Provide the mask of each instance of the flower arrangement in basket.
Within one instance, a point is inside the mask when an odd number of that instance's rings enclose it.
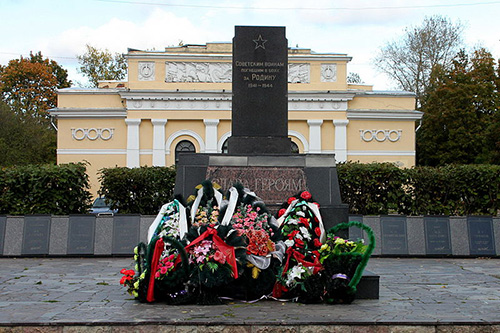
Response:
[[[275,218],[270,214],[265,205],[255,194],[237,182],[229,191],[229,202],[225,211],[233,211],[231,218],[227,221],[238,234],[243,237],[246,247],[246,265],[238,280],[236,280],[228,290],[228,296],[235,298],[249,300],[255,300],[271,293],[274,284],[276,280],[277,271],[283,260],[286,247],[282,241],[282,236]],[[227,224],[223,219],[222,224]]]
[[[375,246],[375,238],[372,230],[367,226],[359,222],[354,221],[346,223],[341,223],[329,230],[326,241],[319,250],[320,254],[320,261],[324,267],[323,282],[326,288],[325,302],[333,304],[340,303],[348,304],[354,300],[356,292],[356,287],[361,278],[368,261]],[[352,241],[341,238],[335,235],[340,229],[347,229],[352,226],[360,228],[366,232],[369,240],[369,244],[365,245],[363,240]]]
[[[190,291],[198,304],[220,304],[219,294],[223,289],[237,278],[245,262],[245,245],[242,237],[229,225],[221,225],[219,221],[222,217],[219,208],[223,202],[223,198],[217,186],[208,181],[204,181],[197,189],[197,196],[188,199],[191,203],[191,226],[185,238],[188,244],[185,248],[188,258],[190,269],[188,285]]]
[[[319,210],[319,205],[314,202],[311,194],[307,191],[303,191],[297,195],[288,199],[286,204],[289,205],[287,209],[283,208],[278,212],[280,229],[285,240],[284,242],[287,247],[286,254],[286,261],[278,275],[278,280],[273,291],[273,296],[277,298],[291,298],[298,297],[299,302],[310,303],[320,302],[324,293],[324,288],[320,282],[322,266],[319,260],[320,255],[319,251],[325,239],[325,232]]]

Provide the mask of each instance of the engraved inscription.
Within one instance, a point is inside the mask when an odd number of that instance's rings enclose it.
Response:
[[[243,81],[247,82],[248,88],[273,88],[274,82],[283,69],[286,63],[280,62],[265,62],[243,61],[235,61],[235,65],[237,69],[242,73]]]

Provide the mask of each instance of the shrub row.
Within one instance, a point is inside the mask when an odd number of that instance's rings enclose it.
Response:
[[[144,167],[136,168],[117,167],[101,169],[99,178],[101,182],[101,187],[99,194],[106,197],[107,202],[111,204],[111,209],[118,209],[119,213],[124,214],[131,214],[156,215],[163,204],[170,202],[173,198],[173,193],[175,181],[175,167]]]
[[[81,163],[76,164],[48,165],[35,165],[11,167],[0,169],[0,214],[22,215],[35,214],[52,214],[59,215],[88,213],[91,203],[91,195],[89,191],[89,183],[85,165]]]
[[[497,215],[500,209],[500,165],[452,165],[441,167],[419,167],[408,169],[401,169],[389,163],[373,163],[369,164],[353,163],[337,164],[341,195],[344,202],[349,204],[350,214],[376,215],[393,213],[411,215],[455,215],[459,216],[472,215]]]

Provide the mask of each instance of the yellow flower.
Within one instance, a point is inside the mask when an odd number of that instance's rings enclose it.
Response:
[[[132,295],[137,298],[139,296],[137,292],[135,290],[134,292],[133,290]]]
[[[139,287],[139,281],[136,281],[133,286],[135,286],[133,287],[137,290]]]
[[[330,249],[329,245],[327,244],[323,244],[320,249],[320,251],[325,251]]]
[[[137,256],[138,252],[138,247],[137,245],[134,249],[134,254],[136,254]]]

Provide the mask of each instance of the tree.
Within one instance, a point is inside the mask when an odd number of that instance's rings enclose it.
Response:
[[[389,42],[382,47],[374,59],[375,66],[383,73],[389,76],[389,78],[396,82],[399,88],[408,91],[414,92],[417,98],[416,107],[420,107],[420,100],[429,82],[430,74],[432,70],[438,64],[446,69],[450,66],[453,58],[462,46],[462,37],[464,26],[459,22],[455,24],[445,17],[437,15],[430,17],[426,17],[420,26],[406,28],[403,36],[396,40]]]
[[[462,49],[452,63],[452,67],[447,69],[442,66],[436,66],[431,75],[430,83],[422,102],[423,120],[421,129],[417,133],[417,163],[423,165],[465,164],[488,163],[500,164],[500,77],[498,67],[490,53],[483,49],[478,49],[469,57]]]
[[[361,78],[359,74],[354,72],[349,72],[349,74],[347,76],[347,81],[348,83],[357,84],[364,84],[364,82]]]
[[[26,165],[29,164],[47,164],[45,163],[55,164],[56,160],[56,136],[55,132],[45,124],[40,122],[36,119],[28,117],[19,117],[11,108],[11,107],[2,101],[0,101],[0,166]]]
[[[36,54],[30,53],[30,58],[23,58],[11,60],[7,66],[0,66],[0,87],[1,99],[10,106],[13,111],[20,117],[26,117],[36,119],[41,122],[48,122],[49,117],[48,113],[48,109],[55,107],[57,103],[56,89],[68,87],[72,84],[67,79],[67,71],[60,66],[54,60],[44,59],[40,51]]]
[[[82,55],[77,55],[77,58],[80,65],[79,72],[87,77],[93,87],[98,87],[98,81],[103,80],[121,80],[125,78],[127,71],[127,65],[125,57],[121,54],[117,53],[113,55],[106,49],[104,50],[100,50],[88,44],[86,46],[86,53]]]

